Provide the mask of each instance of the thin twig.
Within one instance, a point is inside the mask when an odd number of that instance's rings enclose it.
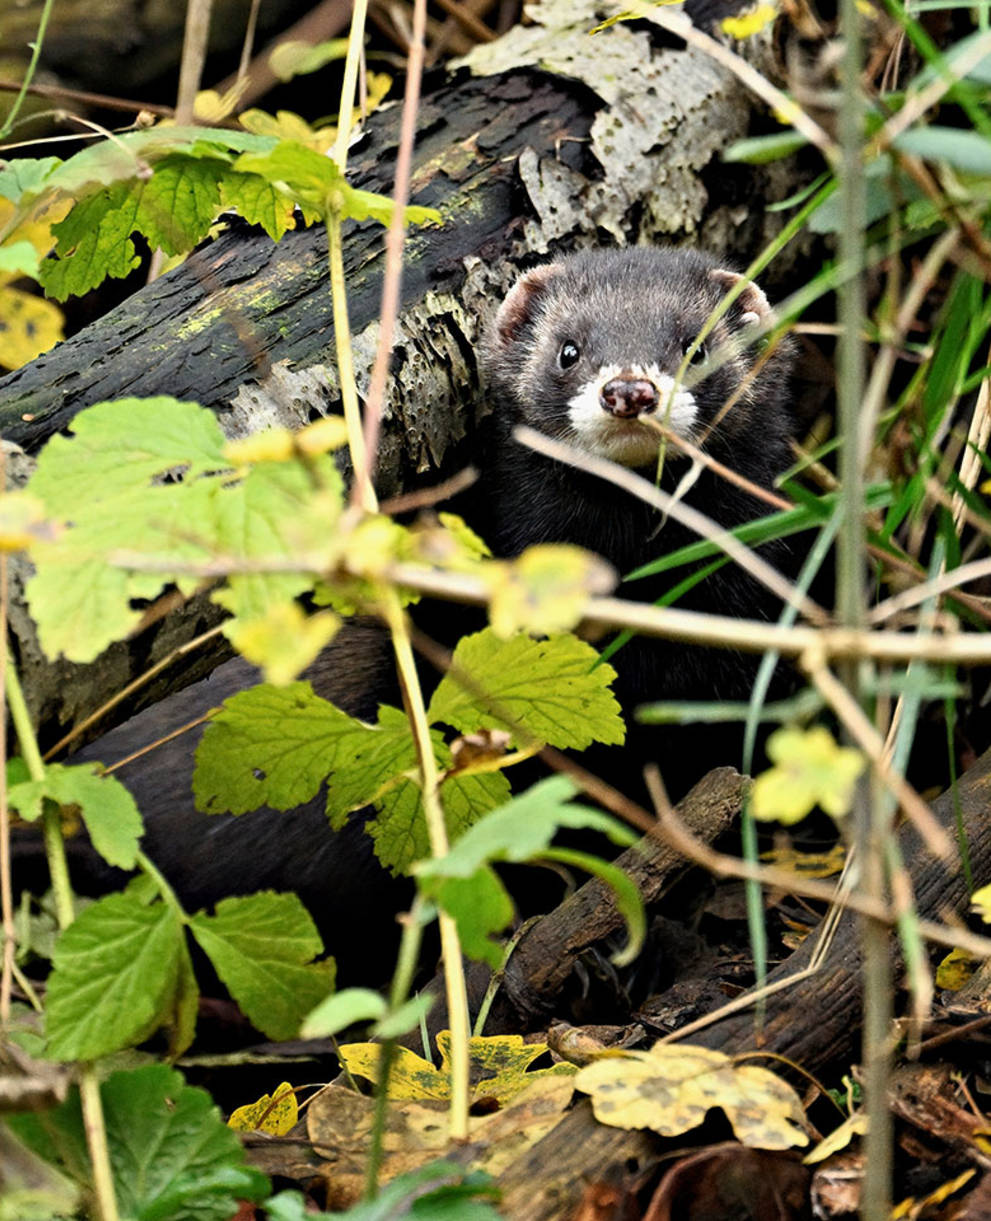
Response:
[[[355,471],[352,499],[357,505],[363,485],[372,481],[377,458],[382,411],[400,302],[403,256],[406,229],[404,215],[409,196],[412,158],[424,57],[424,37],[426,21],[426,0],[415,0],[412,35],[410,46],[393,193],[393,210],[387,234],[380,315],[380,333],[364,409],[364,469]]]

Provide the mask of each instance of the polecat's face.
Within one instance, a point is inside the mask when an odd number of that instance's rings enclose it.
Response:
[[[747,350],[746,336],[771,314],[766,298],[757,286],[747,282],[732,308],[699,345],[698,335],[715,307],[739,278],[698,253],[639,249],[586,253],[529,272],[518,281],[502,305],[488,343],[489,371],[496,391],[511,395],[524,422],[588,451],[634,468],[654,464],[664,436],[656,421],[687,440],[702,444],[719,429],[725,434],[753,424],[751,410],[756,397],[752,373],[755,353]]]

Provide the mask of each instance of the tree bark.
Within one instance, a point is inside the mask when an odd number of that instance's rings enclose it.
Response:
[[[841,918],[821,969],[767,999],[766,1019],[757,1034],[752,1010],[728,1016],[689,1041],[733,1055],[757,1050],[794,1063],[813,1076],[821,1076],[828,1067],[857,1060],[859,1049],[862,959],[859,921],[848,913]],[[653,1156],[655,1144],[645,1132],[608,1128],[595,1122],[589,1102],[582,1101],[542,1140],[500,1177],[503,1212],[517,1221],[548,1221],[569,1216],[582,1195],[583,1183],[625,1174],[635,1177],[638,1167]],[[905,827],[899,837],[901,855],[911,876],[919,916],[934,921],[965,909],[970,894],[958,863],[937,861],[928,855],[912,828]],[[959,780],[958,799],[974,877],[982,880],[991,874],[991,820],[987,819],[991,792],[991,750]],[[819,938],[811,935],[796,952],[769,974],[769,984],[799,976],[807,968]],[[950,791],[933,803],[933,813],[954,835],[956,805]],[[894,933],[891,946],[898,972],[903,964]]]
[[[379,462],[379,484],[383,495],[443,477],[471,458],[472,424],[481,403],[476,355],[481,327],[517,271],[554,251],[602,241],[695,240],[741,263],[762,247],[783,223],[765,204],[794,190],[794,169],[722,165],[718,150],[749,127],[750,99],[734,79],[697,52],[658,46],[646,32],[619,25],[596,36],[593,56],[588,49],[588,15],[571,10],[573,29],[519,28],[484,50],[491,69],[515,60],[558,63],[598,87],[524,67],[490,76],[455,75],[442,81],[420,106],[413,178],[413,201],[441,209],[444,226],[413,230],[407,244],[401,307]],[[239,225],[53,351],[0,380],[0,433],[32,454],[82,408],[105,399],[163,394],[199,401],[214,410],[232,437],[275,424],[299,425],[335,409],[339,400],[323,229],[291,231],[278,244]],[[85,668],[43,658],[23,607],[12,614],[13,647],[43,740],[48,742],[215,619],[215,611],[200,599],[181,615],[171,614]],[[382,228],[369,223],[349,225],[346,242],[349,305],[360,387],[367,383],[377,339],[383,256]],[[350,161],[352,181],[367,189],[390,192],[398,137],[399,107],[374,112]],[[115,711],[116,720],[197,675],[184,661]],[[15,573],[15,598],[25,577]]]

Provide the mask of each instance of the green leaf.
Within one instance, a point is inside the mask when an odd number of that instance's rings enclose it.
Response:
[[[616,820],[601,812],[567,801],[576,791],[573,782],[562,776],[554,776],[542,781],[486,815],[460,838],[443,859],[421,861],[412,871],[423,880],[445,877],[470,878],[483,865],[499,861],[523,862],[545,854],[558,828],[598,830],[619,846],[630,846],[636,837]]]
[[[416,767],[417,752],[408,721],[399,710],[388,706],[380,706],[378,725],[370,727],[359,721],[353,721],[353,730],[347,739],[341,741],[335,755],[327,790],[327,814],[333,827],[338,830],[344,823],[348,814],[372,801],[389,781]],[[432,733],[435,754],[443,751],[443,742],[440,733]],[[403,786],[397,786],[393,793],[398,793]],[[394,801],[394,796],[382,800]]]
[[[313,584],[311,573],[325,570],[332,563],[336,546],[334,529],[343,505],[343,483],[330,455],[322,455],[310,461],[264,462],[253,465],[236,488],[217,486],[211,499],[211,516],[203,525],[215,552],[236,562],[247,560],[263,570],[267,561],[281,566],[288,557],[299,557],[300,572],[258,572],[231,575],[226,587],[214,594],[212,599],[233,613],[247,619],[263,617],[274,606],[307,591]]]
[[[105,277],[124,278],[141,263],[129,235],[134,231],[137,205],[132,188],[125,182],[116,182],[79,201],[65,219],[52,226],[52,232],[58,239],[55,257],[48,258],[41,265],[39,279],[47,294],[59,301],[64,301],[71,295],[82,295],[98,285]]]
[[[740,162],[752,164],[763,164],[784,158],[808,144],[808,138],[799,132],[791,129],[764,135],[738,140],[725,149],[721,157],[727,162]]]
[[[472,959],[485,962],[495,971],[502,965],[505,952],[501,944],[491,939],[490,934],[502,932],[509,924],[514,914],[513,904],[504,886],[494,871],[487,866],[482,866],[470,878],[446,877],[432,892],[432,896],[438,905],[456,921],[461,948]]]
[[[17,158],[7,161],[0,170],[0,195],[15,203],[21,202],[25,197],[36,194],[43,188],[55,169],[63,164],[60,158],[53,157],[39,159]]]
[[[381,994],[365,988],[348,988],[327,997],[305,1017],[299,1032],[302,1038],[322,1038],[335,1035],[349,1026],[360,1022],[377,1021],[386,1015],[388,1007]]]
[[[115,777],[100,774],[98,764],[71,765],[47,764],[44,780],[35,782],[29,781],[11,788],[8,795],[9,802],[29,822],[40,817],[43,798],[48,798],[61,806],[78,807],[94,847],[109,864],[128,870],[135,868],[139,841],[144,829],[141,817],[131,794]]]
[[[261,892],[250,896],[224,899],[217,905],[213,917],[199,912],[190,922],[191,930],[227,988],[251,1022],[273,1040],[295,1038],[304,1018],[333,988],[334,966],[332,960],[310,963],[324,948],[309,914],[296,895]]]
[[[36,278],[39,270],[39,256],[32,242],[25,240],[20,240],[5,246],[0,246],[0,273],[8,274],[25,275]]]
[[[374,802],[378,815],[366,823],[366,830],[372,838],[376,855],[384,867],[394,872],[407,872],[414,861],[429,857],[430,849],[419,785],[415,780],[406,779],[391,788]],[[509,781],[502,772],[456,774],[443,782],[440,793],[449,839],[455,841],[486,812],[506,801],[510,795]],[[435,750],[441,767],[446,765],[439,736],[432,732]],[[351,808],[356,808],[370,800],[371,792]],[[410,766],[415,766],[415,748],[411,753]],[[398,718],[403,715],[390,709]]]
[[[137,1221],[227,1221],[237,1213],[239,1200],[262,1201],[271,1191],[266,1177],[246,1165],[245,1154],[236,1133],[226,1126],[206,1090],[187,1086],[179,1073],[163,1065],[149,1065],[135,1070],[114,1073],[100,1086],[115,1193],[121,1216]],[[90,1194],[93,1188],[79,1095],[76,1091],[66,1102],[46,1114],[12,1116],[11,1125],[27,1144],[46,1159],[59,1165]]]
[[[237,171],[257,174],[276,184],[282,184],[293,199],[314,210],[325,220],[331,213],[341,219],[365,220],[373,219],[388,226],[395,204],[388,197],[352,188],[331,159],[296,141],[282,139],[267,154],[248,153],[238,158],[234,167]],[[440,222],[442,218],[437,210],[409,205],[404,212],[407,223]]]
[[[494,1206],[479,1197],[496,1195],[491,1178],[483,1172],[466,1173],[464,1167],[448,1162],[437,1161],[391,1179],[379,1192],[373,1201],[361,1203],[334,1216],[340,1221],[395,1221],[404,1216],[416,1221],[499,1221],[500,1214]],[[314,1215],[307,1211],[302,1195],[294,1191],[283,1191],[266,1201],[266,1211],[271,1221],[308,1221]]]
[[[561,748],[583,749],[595,741],[619,745],[624,739],[625,731],[618,704],[608,688],[616,672],[606,664],[596,666],[597,654],[589,645],[570,635],[555,636],[540,641],[522,635],[501,641],[490,628],[460,640],[452,661],[452,668],[437,687],[427,712],[431,722],[441,721],[464,733],[495,727],[507,729],[518,744],[532,739]],[[469,680],[463,687],[456,678],[462,672]]]
[[[146,488],[152,481],[170,472],[181,470],[185,479],[230,467],[223,455],[225,438],[213,414],[199,405],[165,396],[146,398],[127,398],[99,403],[77,414],[71,424],[72,436],[55,435],[42,450],[29,485],[32,493],[42,499],[51,514],[74,520],[91,505]],[[121,540],[128,538],[128,523],[121,525]]]
[[[991,142],[980,132],[932,125],[927,127],[914,127],[898,136],[893,143],[896,150],[929,160],[943,161],[963,171],[983,176],[991,176]]]
[[[272,240],[278,241],[285,232],[295,226],[293,204],[267,180],[255,174],[244,174],[231,171],[226,173],[220,182],[221,206],[222,210],[235,209],[247,223],[261,226]]]
[[[221,162],[204,159],[194,159],[184,155],[166,158],[155,166],[154,171],[147,180],[136,182],[133,188],[136,205],[133,227],[144,235],[152,248],[159,247],[170,255],[177,255],[189,250],[205,237],[220,208],[220,181],[227,167]]]
[[[196,752],[193,788],[197,808],[210,813],[229,811],[238,815],[265,805],[285,811],[312,799],[332,768],[342,741],[372,730],[314,694],[310,683],[302,681],[278,688],[263,684],[230,697],[207,727]]]
[[[57,1060],[91,1060],[142,1041],[167,1019],[175,993],[183,940],[178,913],[170,904],[143,905],[127,893],[104,897],[85,909],[60,937],[55,947],[53,971],[49,979],[46,1031],[49,1039],[48,1053]]]

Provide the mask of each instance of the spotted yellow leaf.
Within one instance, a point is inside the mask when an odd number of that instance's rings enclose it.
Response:
[[[284,1082],[276,1088],[273,1095],[264,1094],[257,1101],[234,1110],[228,1121],[228,1126],[237,1131],[247,1132],[260,1131],[276,1136],[284,1136],[293,1128],[298,1119],[298,1108],[294,1090],[291,1084]]]
[[[61,311],[50,301],[17,288],[8,286],[0,288],[0,366],[10,369],[19,368],[52,347],[63,338],[63,317]]]
[[[724,1053],[685,1044],[658,1044],[649,1050],[612,1053],[579,1070],[574,1086],[591,1095],[595,1118],[607,1125],[626,1128],[648,1128],[665,1136],[677,1136],[702,1124],[710,1108],[721,1107],[739,1140],[748,1147],[783,1150],[808,1143],[802,1106],[793,1088],[768,1070],[750,1063],[736,1063]]]
[[[971,955],[959,948],[955,948],[941,960],[936,970],[935,983],[937,988],[953,991],[957,991],[964,987],[972,977],[979,962]]]
[[[520,1035],[489,1037],[479,1037],[468,1040],[474,1098],[493,1098],[503,1106],[537,1080],[574,1075],[574,1065],[559,1063],[545,1069],[534,1070],[530,1066],[549,1051],[543,1043],[525,1043]],[[440,1068],[400,1046],[390,1077],[389,1094],[391,1099],[423,1100],[428,1099],[445,1100],[449,1099],[450,1049],[450,1031],[440,1031],[436,1039],[441,1058]],[[341,1045],[339,1053],[351,1074],[376,1082],[381,1046],[374,1043]]]
[[[814,1147],[803,1159],[804,1164],[815,1164],[825,1160],[848,1146],[855,1137],[865,1135],[868,1127],[868,1118],[864,1112],[856,1112],[842,1123]]]

